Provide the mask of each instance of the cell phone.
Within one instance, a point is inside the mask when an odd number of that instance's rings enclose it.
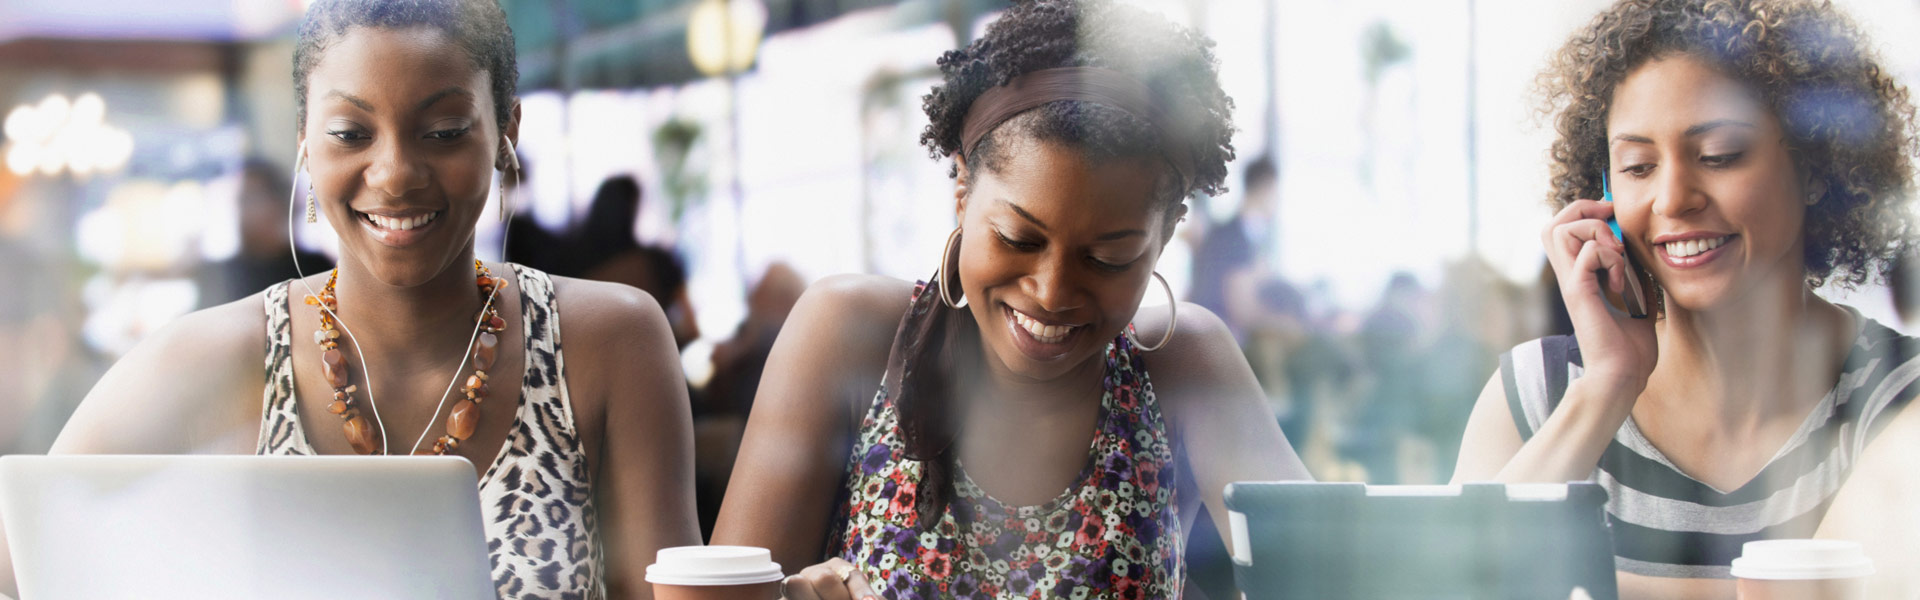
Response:
[[[1636,319],[1645,319],[1648,315],[1646,299],[1642,288],[1638,280],[1637,270],[1633,268],[1629,252],[1625,252],[1624,236],[1616,218],[1610,216],[1607,222],[1616,240],[1622,244],[1622,258],[1626,273],[1627,290],[1622,290],[1623,299],[1629,316]],[[1610,181],[1607,174],[1604,170],[1602,174],[1603,188],[1603,202],[1613,203],[1614,199],[1611,192]]]

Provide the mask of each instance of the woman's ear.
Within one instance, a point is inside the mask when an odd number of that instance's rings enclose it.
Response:
[[[495,169],[505,172],[509,169],[518,171],[520,167],[517,154],[518,132],[521,116],[521,105],[516,98],[510,111],[508,119],[501,131],[504,146],[500,150],[502,154],[496,158]]]
[[[955,177],[954,196],[956,204],[955,213],[957,222],[964,221],[964,213],[972,179],[964,158],[961,154],[957,152],[953,155],[955,167]]]
[[[1185,217],[1188,212],[1188,208],[1183,202],[1168,211],[1163,228],[1161,239],[1161,244],[1163,247],[1171,241],[1179,222],[1184,221]]]

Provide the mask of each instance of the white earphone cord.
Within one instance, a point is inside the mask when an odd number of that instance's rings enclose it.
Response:
[[[358,344],[357,340],[342,317],[322,303],[318,308],[334,318],[362,360],[363,381],[367,392],[368,405],[381,436],[381,454],[389,454],[388,436],[377,408],[370,371],[371,362]],[[297,279],[311,297],[321,296],[307,282],[298,257],[294,231],[294,214],[298,206],[298,178],[301,166],[307,163],[307,154],[303,145],[296,161],[290,193],[288,220],[289,251],[293,258]],[[408,453],[416,452],[437,423],[441,411],[472,355],[463,349],[463,359],[420,436]],[[517,157],[512,142],[503,138],[514,165],[515,189],[521,185]],[[485,320],[477,319],[466,348],[471,349]],[[501,258],[505,257],[506,244],[510,228],[503,225],[501,235]],[[483,304],[487,306],[497,297],[500,287],[495,286]],[[502,198],[508,193],[502,185]],[[502,211],[509,210],[503,201]],[[505,173],[500,176],[504,185]]]

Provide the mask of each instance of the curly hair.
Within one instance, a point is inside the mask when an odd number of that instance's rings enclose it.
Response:
[[[489,72],[496,119],[503,129],[509,121],[518,77],[514,38],[505,13],[496,0],[319,0],[310,6],[298,30],[293,72],[296,102],[296,128],[304,127],[307,105],[308,77],[328,47],[355,27],[374,27],[391,29],[430,27],[440,30],[462,47],[477,68]]]
[[[1055,101],[1024,112],[990,130],[963,159],[970,169],[1000,169],[1004,148],[1017,139],[1060,143],[1095,163],[1122,157],[1163,157],[1162,134],[1184,140],[1194,159],[1193,173],[1183,179],[1168,162],[1157,178],[1156,200],[1171,212],[1193,193],[1217,194],[1225,191],[1226,162],[1233,158],[1231,114],[1232,102],[1219,86],[1211,39],[1145,11],[1106,0],[1023,0],[1015,3],[971,46],[945,53],[937,62],[945,77],[922,101],[930,122],[920,138],[935,159],[963,153],[961,135],[968,111],[981,94],[1029,72],[1065,67],[1095,67],[1119,71],[1141,82],[1166,113],[1169,133],[1123,110],[1091,102]],[[923,465],[913,496],[919,526],[929,530],[938,525],[955,493],[953,480],[956,469],[951,385],[958,373],[971,372],[980,352],[978,325],[960,311],[940,307],[943,281],[929,283],[896,336],[900,357],[888,370],[899,374],[895,395],[905,456]],[[956,511],[956,519],[971,518],[965,511]]]
[[[962,126],[973,103],[984,92],[1029,72],[1066,67],[1100,67],[1128,74],[1148,87],[1156,104],[1166,109],[1173,132],[1162,132],[1138,117],[1105,105],[1072,101],[1052,102],[1008,120],[987,134],[964,159],[971,168],[999,169],[1005,134],[1020,135],[1033,140],[1062,143],[1094,162],[1121,157],[1155,157],[1162,153],[1161,135],[1189,141],[1195,164],[1192,180],[1182,190],[1176,177],[1163,177],[1159,197],[1174,203],[1194,193],[1213,195],[1225,192],[1226,163],[1233,159],[1231,112],[1234,104],[1220,87],[1212,39],[1143,10],[1108,0],[1028,0],[1017,2],[989,27],[983,37],[965,48],[947,52],[937,61],[945,81],[923,97],[923,108],[930,122],[919,139],[936,159],[961,152]]]
[[[1916,144],[1914,109],[1907,90],[1893,81],[1873,55],[1859,29],[1826,0],[1621,0],[1599,15],[1553,55],[1537,82],[1542,114],[1553,114],[1557,138],[1551,147],[1550,204],[1560,208],[1578,198],[1597,198],[1602,192],[1598,174],[1607,168],[1606,121],[1614,90],[1633,70],[1652,60],[1682,53],[1701,60],[1751,89],[1781,122],[1794,161],[1825,194],[1808,210],[1804,227],[1806,280],[1816,287],[1830,280],[1850,286],[1886,277],[1896,258],[1913,249],[1912,226],[1906,213]]]

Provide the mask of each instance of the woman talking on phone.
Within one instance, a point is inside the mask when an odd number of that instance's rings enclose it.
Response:
[[[953,159],[955,231],[927,252],[932,280],[924,285],[877,276],[844,276],[821,281],[806,292],[775,344],[714,536],[715,542],[768,547],[788,570],[787,596],[797,600],[866,598],[1071,598],[1174,597],[1184,591],[1184,532],[1205,506],[1221,531],[1228,531],[1220,495],[1229,481],[1305,478],[1304,468],[1286,443],[1235,340],[1216,317],[1189,303],[1140,308],[1145,294],[1171,292],[1153,271],[1190,194],[1218,192],[1231,156],[1230,102],[1219,87],[1209,39],[1140,9],[1104,0],[1032,0],[1015,3],[973,44],[939,59],[944,80],[923,102],[931,122],[921,140],[937,155]]]
[[[700,543],[692,502],[690,412],[668,323],[650,296],[632,287],[555,277],[518,265],[475,260],[474,231],[499,179],[513,178],[519,121],[513,36],[496,0],[321,0],[311,6],[299,31],[293,66],[299,146],[291,149],[311,184],[296,191],[306,220],[324,219],[339,237],[339,269],[276,285],[250,298],[183,316],[143,342],[103,376],[53,446],[58,453],[444,454],[466,457],[476,468],[494,581],[502,598],[648,597],[651,589],[639,579],[659,548]]]
[[[1555,54],[1540,81],[1557,116],[1550,198],[1560,210],[1541,236],[1576,334],[1527,342],[1508,352],[1472,412],[1456,470],[1457,481],[1554,482],[1594,479],[1608,490],[1622,596],[1731,598],[1729,566],[1747,540],[1833,536],[1863,541],[1882,575],[1913,571],[1914,474],[1881,466],[1912,456],[1920,437],[1920,411],[1905,408],[1920,387],[1920,343],[1814,293],[1822,283],[1858,284],[1886,274],[1893,259],[1913,246],[1907,214],[1916,134],[1907,91],[1888,78],[1856,27],[1826,3],[1807,0],[1622,0],[1602,13]],[[1891,575],[1874,581],[1874,597],[1912,597]],[[1631,315],[1636,295],[1644,297],[1644,319]]]

